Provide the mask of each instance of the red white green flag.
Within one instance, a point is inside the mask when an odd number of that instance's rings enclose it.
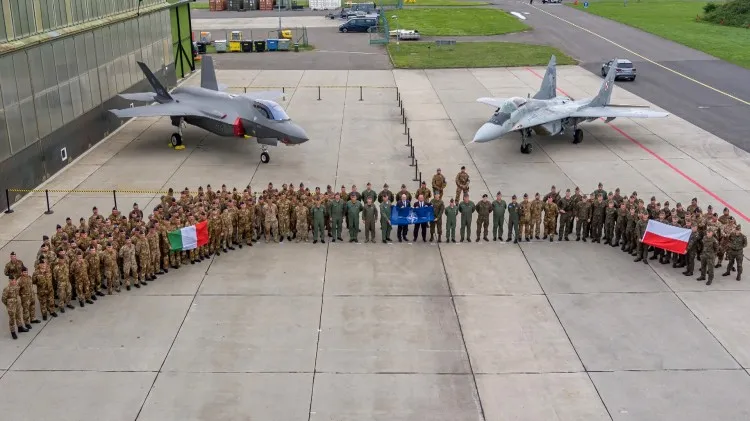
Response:
[[[197,224],[179,229],[168,233],[168,238],[170,245],[171,251],[183,251],[192,250],[205,245],[208,244],[208,228],[207,221],[204,221]]]

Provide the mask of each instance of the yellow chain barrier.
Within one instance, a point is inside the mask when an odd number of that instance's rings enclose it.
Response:
[[[333,88],[344,89],[349,88],[356,89],[360,88],[381,89],[396,89],[396,86],[378,86],[356,85],[298,85],[294,86],[230,86],[226,89],[241,89],[245,90],[249,92],[254,89],[285,89],[308,88],[326,88],[330,89]]]
[[[119,193],[146,194],[166,194],[166,191],[158,190],[125,189],[111,189],[107,190],[91,189],[8,189],[8,192],[19,193],[47,193],[45,192],[54,193],[106,193],[110,194],[114,192]]]

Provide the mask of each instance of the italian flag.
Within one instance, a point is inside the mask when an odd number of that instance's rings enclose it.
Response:
[[[672,252],[679,254],[685,254],[686,252],[692,229],[688,229],[665,224],[654,220],[649,220],[645,233],[642,239],[643,243]]]
[[[168,233],[168,238],[170,245],[171,251],[183,251],[196,249],[198,247],[208,244],[208,226],[206,220],[195,225],[182,228]]]

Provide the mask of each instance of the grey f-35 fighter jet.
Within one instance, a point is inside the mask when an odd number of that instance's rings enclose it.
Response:
[[[216,78],[212,58],[206,55],[202,62],[200,87],[185,86],[175,88],[170,94],[143,62],[137,62],[155,92],[144,93],[120,94],[122,98],[132,101],[156,102],[156,104],[109,111],[121,118],[160,116],[169,116],[173,125],[179,130],[171,135],[170,146],[176,149],[184,149],[182,142],[182,129],[186,123],[196,126],[218,135],[228,137],[255,137],[262,148],[261,162],[267,163],[271,160],[267,150],[267,146],[277,146],[279,142],[288,145],[297,145],[310,140],[304,130],[292,121],[281,106],[272,100],[282,96],[282,92],[260,92],[241,94],[233,94],[222,92]]]
[[[556,59],[553,55],[547,68],[540,90],[531,98],[514,97],[506,99],[500,98],[480,98],[476,101],[498,108],[494,114],[476,133],[472,142],[483,143],[496,139],[512,131],[519,131],[521,135],[521,152],[525,154],[531,153],[533,145],[525,140],[533,133],[542,136],[552,136],[572,131],[574,145],[583,141],[583,131],[577,127],[581,122],[589,122],[603,117],[607,123],[618,117],[637,118],[659,118],[668,116],[668,113],[649,110],[648,107],[614,105],[610,102],[616,71],[615,66],[611,67],[596,97],[577,100],[564,96],[556,96]]]

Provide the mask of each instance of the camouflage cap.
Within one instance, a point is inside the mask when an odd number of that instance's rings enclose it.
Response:
[[[56,224],[56,229],[61,229],[62,227],[62,226],[58,224],[57,226]]]
[[[729,210],[726,206],[723,210],[724,212],[728,212]]]
[[[527,198],[528,196],[527,192],[526,194],[525,192],[523,195],[524,198]]]
[[[22,272],[28,272],[28,268],[24,266],[21,269]],[[42,263],[46,260],[43,258],[42,258],[40,259],[40,263]]]
[[[49,236],[45,235],[43,235],[43,241],[49,240]]]
[[[465,166],[461,166],[461,170],[465,170]]]
[[[16,254],[13,250],[10,254],[10,256],[16,256]]]

